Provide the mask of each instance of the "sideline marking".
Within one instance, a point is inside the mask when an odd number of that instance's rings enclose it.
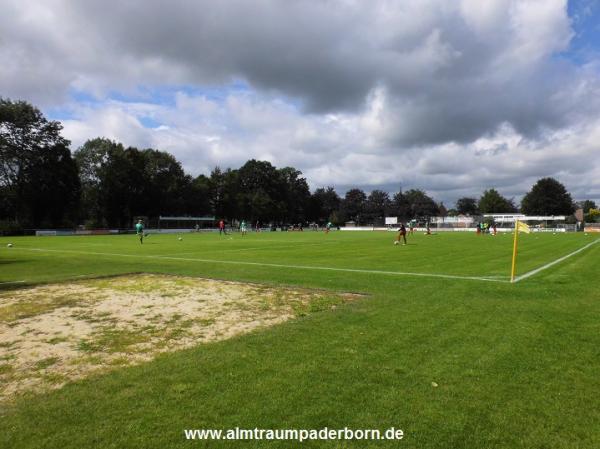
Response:
[[[24,283],[27,281],[22,280],[18,280],[20,281],[14,281],[0,282],[0,285],[15,284]]]
[[[71,250],[59,250],[35,248],[19,248],[19,250],[27,251],[42,252],[70,253],[75,254],[104,256],[123,257],[128,257],[140,259],[151,259],[184,261],[219,264],[242,265],[282,268],[289,268],[309,270],[331,271],[357,273],[423,277],[443,278],[448,279],[469,280],[504,283],[509,283],[509,280],[472,276],[467,276],[425,273],[401,272],[359,269],[341,268],[314,266],[293,265],[255,262],[219,260],[195,258],[187,258],[170,256],[129,254],[115,253],[92,252]]]
[[[553,261],[538,268],[523,274],[515,277],[514,283],[520,282],[522,280],[532,276],[563,261],[568,258],[578,253],[599,242],[600,242],[600,237],[592,242],[573,252],[559,258]]]

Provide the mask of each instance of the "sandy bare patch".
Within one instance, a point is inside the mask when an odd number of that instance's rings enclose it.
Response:
[[[293,317],[319,310],[328,309],[358,296],[350,294],[336,294],[320,291],[267,287],[261,285],[171,276],[143,274],[43,286],[0,293],[0,402],[22,392],[58,388],[69,381],[117,366],[131,365],[151,359],[159,353],[190,347],[199,343],[220,340],[285,321]]]

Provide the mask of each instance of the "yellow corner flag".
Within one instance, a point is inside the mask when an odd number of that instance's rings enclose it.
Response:
[[[519,231],[527,233],[531,233],[530,228],[526,223],[521,222],[517,220],[517,224],[518,230]]]
[[[516,220],[515,227],[514,239],[513,248],[512,264],[511,273],[511,283],[514,283],[515,278],[516,262],[518,242],[518,236],[519,232],[531,233],[530,227],[525,223]]]

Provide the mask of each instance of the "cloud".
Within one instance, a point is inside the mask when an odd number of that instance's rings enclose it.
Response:
[[[558,176],[579,196],[598,193],[598,114],[600,110],[600,88],[597,52],[576,63],[569,55],[576,19],[569,19],[566,0],[463,0],[455,2],[424,0],[358,2],[354,0],[307,1],[231,0],[226,2],[135,0],[128,1],[0,0],[4,12],[0,18],[0,94],[25,99],[50,110],[61,108],[70,112],[64,132],[76,145],[99,134],[131,145],[156,147],[174,153],[192,173],[206,172],[216,165],[235,167],[252,157],[301,168],[313,185],[401,185],[425,188],[447,201],[459,194],[495,187],[509,195],[521,196],[539,176]]]

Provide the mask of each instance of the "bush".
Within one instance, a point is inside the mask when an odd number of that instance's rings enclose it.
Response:
[[[585,222],[590,223],[600,222],[600,209],[590,209],[588,213],[586,214],[584,218]]]

